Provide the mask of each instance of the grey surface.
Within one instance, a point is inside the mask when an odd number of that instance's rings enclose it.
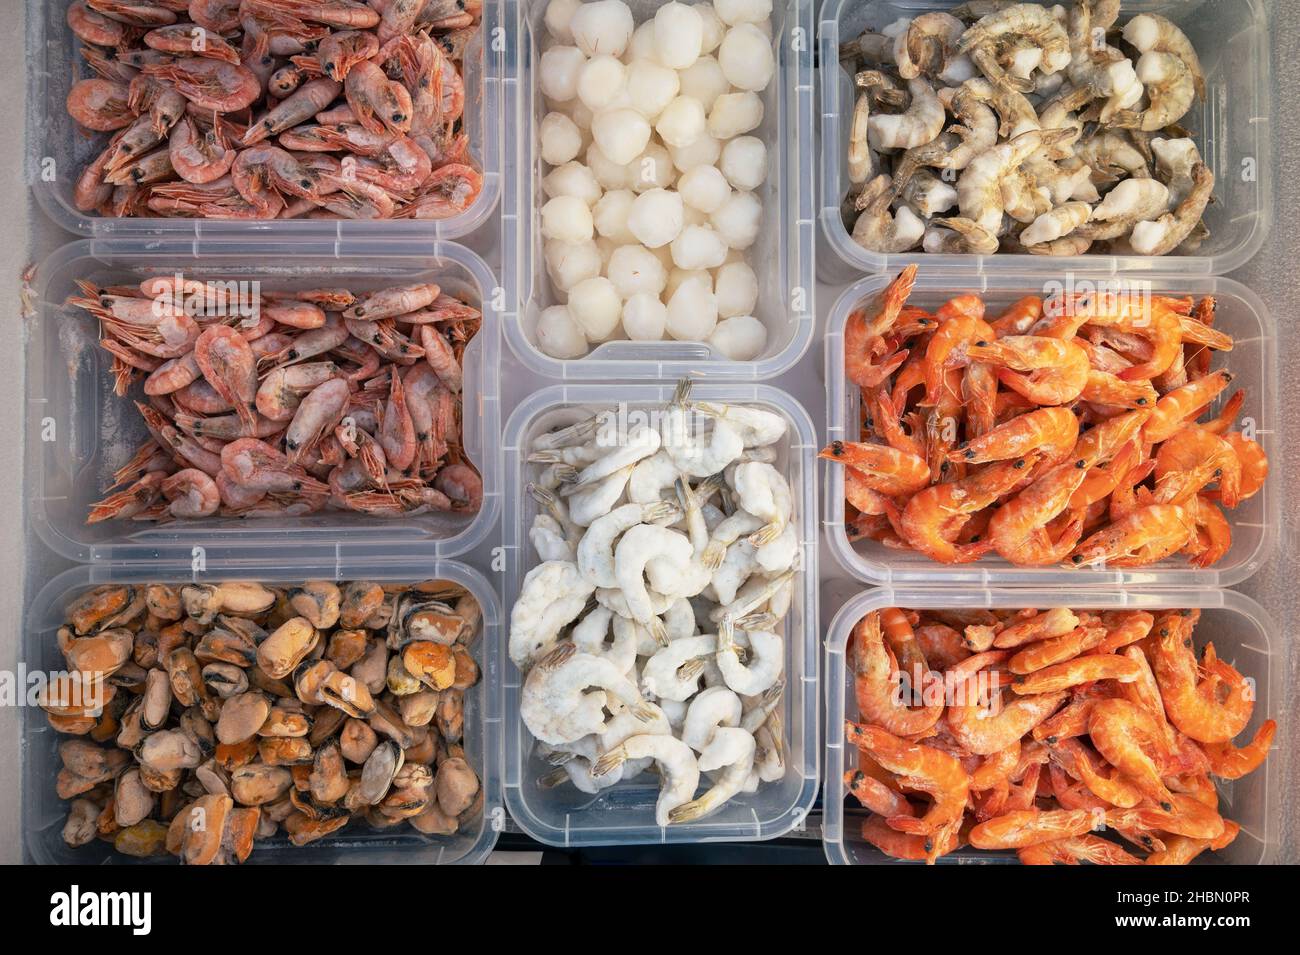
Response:
[[[1300,655],[1290,649],[1300,629],[1293,622],[1300,618],[1300,583],[1296,573],[1300,546],[1300,495],[1295,494],[1300,456],[1300,395],[1296,387],[1300,345],[1292,331],[1300,329],[1300,243],[1295,230],[1300,214],[1300,73],[1294,66],[1300,51],[1300,23],[1287,12],[1300,12],[1293,0],[1278,0],[1273,6],[1273,117],[1276,211],[1272,236],[1251,265],[1232,275],[1262,295],[1280,328],[1282,379],[1280,420],[1262,424],[1281,433],[1282,453],[1272,462],[1274,483],[1290,498],[1283,502],[1284,523],[1278,554],[1264,570],[1239,588],[1266,606],[1279,628],[1272,644],[1287,668],[1288,701],[1300,694]],[[72,238],[58,231],[35,206],[26,190],[22,166],[25,96],[23,71],[12,67],[0,79],[0,131],[0,181],[0,318],[13,332],[10,345],[0,347],[0,407],[10,407],[12,425],[0,445],[0,474],[10,475],[0,486],[0,608],[0,668],[14,668],[21,606],[43,583],[68,564],[22,534],[22,427],[32,425],[31,410],[24,412],[19,290],[21,270]],[[0,707],[0,862],[19,861],[19,710]],[[1288,702],[1286,711],[1275,714],[1293,751],[1278,752],[1271,758],[1283,760],[1281,860],[1300,862],[1300,839],[1297,835],[1296,777],[1300,769],[1293,752],[1300,738],[1300,709]],[[817,340],[785,385],[822,427],[825,413],[821,347]],[[0,12],[11,26],[9,37],[22,36],[23,0],[0,0]],[[824,318],[839,289],[818,288],[818,318]],[[507,348],[502,407],[506,414],[520,396],[509,394],[510,362]],[[821,575],[824,583],[841,575],[824,547]],[[466,560],[491,576],[486,552]],[[626,858],[635,859],[636,850],[628,848]]]

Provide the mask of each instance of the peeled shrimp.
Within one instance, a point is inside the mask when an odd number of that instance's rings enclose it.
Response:
[[[734,631],[744,637],[749,646],[749,659],[747,663],[741,664],[734,640],[726,639],[732,633],[726,628],[721,628],[717,640],[717,652],[715,660],[728,686],[737,693],[749,696],[760,694],[773,686],[782,675],[784,666],[784,641],[780,636],[769,631],[754,630],[746,631]]]
[[[614,576],[626,600],[631,617],[651,630],[652,634],[663,643],[663,626],[656,616],[644,578],[647,562],[659,558],[678,563],[684,563],[690,559],[692,552],[691,542],[682,535],[666,528],[640,523],[626,531],[614,549]]]
[[[555,649],[530,670],[521,691],[520,715],[531,733],[542,742],[557,744],[569,743],[589,734],[602,732],[608,723],[605,713],[607,695],[621,702],[639,719],[648,722],[655,717],[632,682],[622,675],[611,661],[579,652],[571,643]]]
[[[772,543],[783,533],[791,517],[793,505],[792,496],[788,483],[782,474],[770,465],[759,462],[750,462],[741,465],[736,469],[733,482],[738,502],[745,511],[765,521],[764,526],[752,534],[749,539],[757,548]]]
[[[743,707],[740,697],[726,686],[713,686],[701,691],[690,701],[683,726],[681,738],[697,752],[702,752],[720,727],[740,727]]]
[[[669,522],[675,518],[676,508],[670,503],[657,501],[650,504],[626,504],[600,517],[590,524],[576,547],[577,567],[584,578],[596,586],[610,588],[620,586],[615,571],[614,541],[622,534],[637,525]]]
[[[698,690],[698,683],[703,669],[702,660],[716,652],[717,639],[713,634],[679,638],[659,650],[645,662],[641,676],[641,685],[644,692],[655,697],[682,702],[695,695]]]
[[[907,81],[911,101],[906,111],[896,114],[877,114],[868,119],[868,143],[873,150],[908,149],[925,144],[935,139],[943,129],[947,113],[930,83],[924,78],[917,77]]]
[[[755,758],[756,744],[754,736],[741,728],[723,727],[715,731],[712,739],[698,756],[698,768],[704,772],[723,771],[716,776],[714,784],[701,796],[670,811],[669,818],[671,823],[691,822],[703,818],[716,810],[741,791],[750,775]]]
[[[664,828],[672,823],[671,812],[691,800],[698,786],[700,773],[695,754],[686,744],[671,736],[659,735],[640,735],[631,737],[607,752],[599,759],[593,769],[595,775],[603,775],[630,759],[652,758],[658,767],[661,780],[661,789],[656,804],[656,824]]]
[[[855,206],[861,211],[855,221],[852,234],[853,240],[866,249],[883,253],[901,253],[913,249],[925,234],[925,224],[906,204],[893,213],[889,212],[893,196],[893,182],[889,175],[881,175],[870,181],[855,201]]]
[[[1126,24],[1123,31],[1124,39],[1144,54],[1155,51],[1172,54],[1178,58],[1186,68],[1191,78],[1197,97],[1204,99],[1205,95],[1204,73],[1194,48],[1187,36],[1174,24],[1165,17],[1154,14],[1139,14]]]
[[[638,638],[637,625],[603,607],[597,607],[585,615],[570,631],[572,642],[581,652],[611,661],[620,672],[625,674],[635,666],[638,648]],[[606,639],[610,634],[612,625],[612,640],[607,646]]]
[[[536,566],[526,575],[511,613],[509,652],[511,659],[522,669],[530,666],[554,645],[562,628],[581,614],[596,587],[583,578],[575,563],[549,561]]]

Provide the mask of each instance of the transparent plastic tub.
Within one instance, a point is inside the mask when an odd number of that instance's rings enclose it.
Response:
[[[282,547],[279,554],[255,553],[227,563],[209,562],[206,572],[192,573],[189,562],[84,566],[71,569],[45,584],[28,610],[21,645],[21,660],[28,673],[61,671],[66,665],[56,642],[56,632],[65,621],[64,606],[86,590],[106,584],[209,583],[238,579],[287,584],[314,579],[401,582],[445,579],[462,585],[475,595],[483,611],[482,629],[472,649],[482,671],[479,683],[465,694],[464,744],[466,757],[479,777],[484,790],[484,811],[474,827],[445,837],[423,835],[408,825],[382,831],[372,830],[362,821],[354,821],[338,833],[298,849],[282,833],[270,840],[258,840],[248,864],[471,864],[484,861],[506,823],[500,790],[499,631],[503,615],[494,587],[476,569],[448,560],[377,559],[342,549],[336,558],[319,564],[301,559],[296,548]],[[109,842],[97,841],[73,850],[61,838],[68,805],[56,795],[55,780],[61,765],[57,750],[60,741],[71,738],[52,729],[42,709],[28,705],[23,712],[22,767],[22,836],[25,849],[38,864],[136,863],[142,861],[117,853]],[[168,856],[148,860],[150,864],[175,864]]]
[[[709,345],[697,343],[609,341],[581,359],[562,361],[546,356],[535,344],[535,326],[540,312],[559,301],[546,273],[540,229],[540,209],[546,200],[541,185],[544,169],[538,146],[538,127],[547,110],[536,76],[547,33],[542,20],[546,2],[522,4],[520,86],[511,92],[517,97],[518,136],[505,158],[503,214],[503,270],[506,281],[516,283],[509,300],[521,310],[516,320],[503,316],[504,333],[514,354],[530,369],[551,378],[567,380],[636,379],[667,380],[700,373],[716,379],[767,379],[792,367],[805,352],[813,339],[815,319],[813,259],[814,221],[813,177],[812,0],[787,0],[772,7],[773,43],[778,73],[762,95],[765,107],[763,124],[751,134],[768,144],[769,176],[758,192],[765,211],[759,239],[747,252],[760,284],[756,315],[769,329],[766,351],[752,362],[732,362],[717,355]],[[627,0],[638,24],[650,16],[661,0]]]
[[[1204,587],[1229,586],[1245,580],[1268,560],[1276,545],[1284,478],[1277,468],[1281,452],[1276,420],[1278,395],[1277,328],[1256,293],[1231,279],[1208,277],[1168,277],[1119,281],[1105,275],[1076,273],[997,274],[959,278],[921,270],[909,303],[931,310],[958,293],[975,292],[984,297],[991,315],[1025,295],[1048,295],[1048,281],[1072,281],[1074,289],[1149,290],[1151,294],[1214,296],[1218,300],[1215,328],[1235,337],[1235,349],[1214,356],[1214,367],[1230,369],[1236,377],[1214,408],[1239,388],[1246,392],[1239,423],[1252,422],[1256,438],[1274,463],[1274,472],[1258,494],[1226,513],[1234,534],[1230,550],[1217,564],[1203,571],[1189,566],[1180,554],[1145,568],[1101,568],[1015,567],[994,554],[972,564],[945,566],[912,551],[890,549],[870,540],[850,543],[846,535],[843,468],[826,465],[826,528],[829,545],[842,565],[857,578],[881,585],[941,582],[979,585]],[[894,276],[865,278],[845,291],[831,310],[826,333],[826,361],[828,440],[857,440],[860,391],[845,378],[843,333],[848,316],[861,305],[868,304],[887,286]]]
[[[1241,825],[1241,833],[1227,849],[1199,857],[1198,864],[1272,864],[1278,855],[1284,779],[1291,778],[1284,765],[1292,756],[1285,730],[1289,705],[1285,692],[1289,642],[1261,606],[1236,592],[1215,589],[1138,591],[1126,589],[1108,593],[1052,587],[1032,590],[870,590],[847,600],[828,627],[825,670],[826,740],[823,840],[827,859],[833,864],[856,865],[896,862],[862,839],[859,826],[868,813],[846,794],[842,781],[852,747],[844,747],[844,720],[857,718],[852,670],[846,663],[846,648],[853,627],[869,612],[890,606],[908,609],[1066,607],[1099,610],[1126,608],[1150,610],[1200,608],[1203,613],[1194,633],[1198,646],[1211,639],[1221,658],[1231,661],[1255,686],[1257,697],[1252,720],[1242,738],[1250,739],[1264,720],[1275,719],[1280,730],[1265,765],[1238,781],[1217,780],[1221,813]],[[940,860],[945,863],[1015,863],[1014,852],[990,852],[966,847]]]
[[[762,385],[696,385],[691,394],[702,400],[752,404],[783,415],[790,426],[777,465],[789,480],[794,496],[802,562],[791,610],[783,625],[786,644],[784,711],[786,774],[782,781],[763,784],[756,793],[738,795],[714,814],[698,822],[663,828],[654,823],[658,787],[652,775],[616,785],[593,798],[568,785],[546,790],[537,781],[554,768],[534,754],[535,742],[519,715],[522,675],[502,650],[505,733],[504,780],[506,804],[514,821],[534,839],[555,846],[764,840],[774,838],[802,824],[818,792],[818,703],[816,690],[820,643],[818,624],[816,494],[813,478],[814,430],[805,410],[781,391]],[[615,406],[608,387],[575,385],[547,387],[519,405],[506,424],[504,443],[508,480],[503,529],[506,558],[505,605],[512,608],[525,574],[539,562],[526,534],[538,509],[525,490],[534,468],[525,461],[530,442],[540,434]],[[672,397],[673,385],[638,385],[619,387],[618,401],[626,404],[628,412],[664,406]]]
[[[449,242],[431,242],[422,249],[371,240],[299,240],[293,245],[250,240],[124,240],[76,242],[62,248],[39,267],[36,285],[37,316],[27,325],[27,483],[31,522],[40,538],[58,554],[83,562],[186,557],[199,546],[213,559],[233,548],[277,548],[289,534],[304,557],[332,554],[340,538],[380,554],[397,545],[411,545],[430,558],[466,553],[482,540],[494,524],[499,506],[499,458],[495,440],[499,425],[499,330],[493,305],[496,281],[484,262],[467,249]],[[357,291],[431,280],[483,309],[483,326],[465,351],[463,448],[484,479],[484,502],[477,514],[443,513],[392,517],[328,511],[297,519],[216,518],[156,524],[114,519],[87,526],[88,505],[102,498],[114,471],[128,461],[147,435],[133,402],[140,388],[124,399],[114,395],[108,354],[98,347],[98,323],[84,311],[63,305],[79,278],[102,284],[137,283],[145,277],[178,273],[205,278],[262,282],[270,289],[344,284]]]
[[[371,222],[348,220],[231,220],[168,218],[115,218],[80,212],[71,201],[76,180],[89,162],[102,151],[111,134],[85,135],[67,113],[64,101],[75,82],[95,75],[78,55],[80,43],[65,22],[68,3],[27,0],[28,94],[27,178],[43,210],[62,228],[82,236],[100,238],[143,234],[197,238],[216,235],[331,236],[340,239],[396,237],[425,242],[464,236],[484,224],[501,194],[501,91],[515,33],[501,26],[512,21],[517,0],[484,0],[480,35],[471,42],[463,57],[465,102],[463,125],[469,137],[471,155],[484,180],[479,197],[462,213],[444,220],[394,220]]]
[[[1089,255],[1050,259],[1052,269],[1103,271],[1117,274],[1150,271],[1175,274],[1223,274],[1242,266],[1261,248],[1270,227],[1274,168],[1271,159],[1271,90],[1268,4],[1261,0],[1123,0],[1120,24],[1141,12],[1162,14],[1180,27],[1196,47],[1205,75],[1207,94],[1179,122],[1191,131],[1208,166],[1217,174],[1213,201],[1203,216],[1211,234],[1197,254],[1156,257],[1129,255]],[[837,66],[839,45],[856,37],[867,27],[878,30],[896,19],[956,5],[944,0],[825,0],[819,19],[821,150],[819,276],[828,281],[850,281],[855,273],[893,271],[915,261],[928,270],[941,269],[983,273],[1048,267],[1041,256],[1005,254],[986,256],[915,253],[888,255],[868,251],[853,241],[838,210],[849,186],[844,169],[854,97],[852,74]]]

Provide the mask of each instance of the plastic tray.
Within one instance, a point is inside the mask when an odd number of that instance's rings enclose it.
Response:
[[[1178,274],[1223,274],[1244,265],[1262,246],[1271,222],[1273,177],[1270,119],[1271,102],[1268,5],[1260,0],[1212,2],[1205,0],[1124,0],[1120,23],[1142,12],[1160,13],[1178,25],[1195,45],[1205,74],[1207,94],[1180,122],[1191,130],[1205,160],[1217,176],[1213,201],[1204,216],[1211,235],[1196,255],[1162,257],[1090,255],[1052,259],[1051,269],[1127,273],[1149,271]],[[838,212],[847,189],[844,167],[853,101],[853,78],[847,70],[837,67],[839,43],[856,38],[865,28],[879,29],[896,19],[955,5],[941,0],[825,0],[819,25],[821,111],[820,276],[826,281],[847,281],[856,273],[892,271],[916,261],[925,268],[981,272],[1047,268],[1040,256],[1005,254],[986,256],[915,253],[888,255],[867,251],[853,241]]]
[[[464,55],[465,109],[463,123],[470,140],[470,151],[484,179],[481,193],[468,209],[449,219],[420,221],[392,220],[371,222],[347,220],[203,220],[179,218],[111,218],[78,211],[71,199],[77,176],[105,146],[110,134],[84,135],[65,110],[66,97],[76,81],[94,75],[77,54],[80,43],[64,21],[68,3],[27,0],[28,97],[27,177],[43,210],[62,228],[84,236],[102,238],[145,233],[193,238],[235,233],[283,236],[333,236],[339,239],[393,237],[427,241],[464,236],[482,224],[494,208],[501,194],[501,90],[515,32],[501,28],[512,20],[516,0],[484,0],[480,36],[471,42]]]
[[[27,392],[27,475],[31,522],[42,540],[57,553],[82,562],[188,557],[192,547],[203,547],[211,559],[234,547],[283,547],[287,534],[303,557],[331,555],[341,537],[381,555],[397,545],[417,545],[427,557],[453,556],[471,550],[493,527],[499,505],[499,458],[492,438],[499,430],[499,332],[493,307],[495,280],[483,261],[463,247],[447,242],[429,242],[424,251],[373,240],[298,240],[293,246],[250,240],[122,240],[74,242],[52,255],[38,270],[38,317],[29,325]],[[113,472],[130,458],[147,434],[130,399],[113,395],[108,355],[97,346],[98,324],[83,311],[63,305],[79,278],[100,283],[137,283],[146,276],[175,274],[264,282],[269,289],[345,284],[357,291],[417,281],[435,281],[483,308],[483,326],[466,350],[464,393],[464,450],[483,476],[484,500],[478,514],[433,514],[391,518],[353,513],[326,512],[300,519],[210,519],[161,525],[113,520],[86,526],[87,505],[102,498]]]
[[[654,824],[654,806],[659,789],[650,776],[617,785],[593,798],[569,786],[545,790],[536,781],[552,768],[533,755],[534,741],[519,716],[521,674],[502,650],[505,727],[505,794],[511,816],[523,830],[541,842],[557,846],[762,840],[776,837],[801,824],[818,793],[818,703],[816,690],[819,646],[816,555],[817,547],[812,424],[803,408],[779,390],[759,385],[697,385],[692,393],[698,399],[753,404],[784,415],[790,426],[779,463],[794,492],[803,570],[785,626],[786,649],[784,713],[787,774],[781,782],[763,784],[756,793],[737,796],[716,813],[699,822],[665,828]],[[614,406],[607,388],[592,386],[555,386],[539,392],[518,407],[507,422],[504,443],[508,479],[504,526],[506,558],[505,603],[513,605],[525,573],[539,562],[526,537],[537,507],[524,491],[528,480],[527,447],[536,435]],[[620,388],[618,397],[630,411],[667,404],[674,387],[639,385]]]
[[[842,565],[854,576],[874,583],[921,585],[940,581],[979,585],[1094,586],[1213,587],[1235,585],[1250,576],[1267,561],[1277,543],[1283,475],[1275,472],[1258,494],[1227,513],[1233,529],[1232,549],[1214,566],[1204,570],[1192,568],[1178,555],[1146,568],[1090,568],[1076,569],[1015,567],[995,555],[967,565],[945,566],[912,551],[893,550],[871,541],[849,543],[844,527],[845,507],[842,467],[827,465],[826,524],[829,545]],[[1149,289],[1152,294],[1215,296],[1219,302],[1215,327],[1235,337],[1235,350],[1215,357],[1215,366],[1229,369],[1237,376],[1227,393],[1244,388],[1246,396],[1240,420],[1254,420],[1258,439],[1273,462],[1281,461],[1275,422],[1278,392],[1277,329],[1263,303],[1253,291],[1227,278],[1165,277],[1120,283],[1107,275],[1054,273],[981,275],[962,279],[921,270],[909,302],[930,310],[959,292],[973,291],[984,296],[991,314],[1025,295],[1049,293],[1045,283],[1061,276],[1082,292],[1090,281],[1107,284],[1091,286],[1108,290]],[[859,389],[845,380],[843,332],[849,314],[881,292],[892,281],[893,275],[864,279],[845,291],[831,311],[826,332],[828,440],[857,440]]]
[[[85,590],[105,584],[216,582],[235,579],[291,583],[313,579],[345,580],[363,579],[389,582],[446,579],[463,585],[477,597],[483,614],[481,633],[472,648],[481,670],[481,680],[465,695],[464,748],[484,788],[484,811],[476,828],[446,837],[426,836],[407,826],[381,831],[372,830],[362,822],[353,822],[338,834],[297,849],[283,836],[259,841],[248,862],[268,864],[467,864],[480,862],[489,854],[505,824],[499,777],[500,721],[498,686],[501,607],[493,586],[476,571],[455,561],[382,560],[341,552],[337,560],[318,564],[300,560],[296,548],[282,547],[279,555],[260,554],[226,564],[210,561],[206,573],[192,573],[188,562],[125,566],[81,566],[63,573],[46,584],[29,608],[22,643],[22,660],[28,671],[60,672],[66,665],[56,643],[56,631],[64,622],[64,606]],[[57,744],[69,737],[52,730],[43,711],[31,705],[24,708],[22,760],[22,831],[25,848],[39,864],[131,863],[141,861],[117,853],[109,843],[97,841],[75,850],[61,839],[68,805],[55,794],[54,782],[60,767]],[[169,856],[148,861],[164,864],[175,862]]]
[[[544,196],[541,187],[543,168],[537,143],[537,129],[547,110],[535,76],[546,32],[542,20],[545,2],[524,4],[519,53],[521,61],[516,148],[506,156],[503,210],[503,270],[506,281],[515,283],[511,299],[521,310],[517,321],[503,320],[509,346],[527,367],[550,378],[570,380],[612,379],[667,380],[702,373],[716,379],[765,379],[789,369],[807,349],[813,338],[815,317],[813,264],[814,220],[813,177],[812,0],[791,0],[773,5],[772,18],[777,74],[763,95],[765,108],[763,125],[755,132],[769,147],[769,177],[759,192],[765,209],[764,229],[748,253],[761,287],[755,315],[769,328],[767,351],[752,362],[730,362],[715,355],[707,344],[608,341],[582,359],[563,361],[548,357],[534,344],[534,330],[539,312],[557,301],[545,269],[539,225]],[[647,18],[661,0],[627,0],[638,24]]]
[[[1288,645],[1262,606],[1235,592],[1206,589],[1181,591],[1161,590],[1139,593],[1129,589],[1108,593],[1048,588],[1037,590],[967,590],[960,593],[917,590],[876,590],[860,594],[843,605],[830,624],[826,645],[825,692],[827,718],[823,836],[825,853],[831,863],[853,865],[895,862],[860,837],[860,822],[868,814],[846,798],[842,780],[845,769],[844,718],[856,718],[852,673],[844,654],[853,627],[869,612],[890,606],[908,609],[1065,607],[1101,610],[1118,608],[1159,609],[1200,608],[1204,611],[1195,632],[1198,644],[1210,638],[1223,659],[1230,661],[1255,682],[1257,700],[1252,720],[1243,738],[1249,739],[1265,719],[1276,719],[1280,734],[1265,765],[1238,781],[1217,780],[1223,815],[1241,824],[1241,833],[1225,851],[1200,856],[1197,863],[1266,864],[1274,862],[1278,852],[1284,766],[1291,754],[1285,732],[1288,703],[1285,696]],[[940,860],[958,863],[1015,863],[1014,852],[988,852],[967,847]]]

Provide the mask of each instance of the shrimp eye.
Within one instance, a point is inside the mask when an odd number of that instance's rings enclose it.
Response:
[[[1049,745],[1056,745],[1058,741],[1058,736],[1053,735],[1045,738],[1045,742]]]
[[[976,456],[976,452],[972,449],[967,449],[964,454],[965,458],[968,460],[974,459]]]
[[[988,346],[988,342],[982,340],[975,343],[977,347],[983,348]]]
[[[927,853],[931,852],[933,849],[933,840],[927,837],[924,844],[924,848]]]
[[[1226,370],[1221,373],[1222,377],[1225,382],[1231,382],[1234,378],[1234,374]]]
[[[981,538],[981,535],[975,535],[970,539],[970,543],[974,544],[979,542]]]
[[[1166,802],[1162,802],[1161,807],[1164,811],[1168,812],[1172,812],[1173,808],[1172,803]]]
[[[1215,470],[1214,475],[1217,478],[1221,476],[1222,472],[1221,468]]]
[[[1183,645],[1188,648],[1192,648],[1192,641],[1190,638],[1186,638],[1183,642]]]
[[[1146,397],[1137,398],[1135,403],[1140,406],[1146,405],[1147,401]]]
[[[957,450],[963,450],[969,447],[969,441],[963,441],[957,445]]]
[[[842,455],[844,450],[843,443],[839,441],[832,442],[831,450],[834,455],[838,456]]]
[[[949,461],[943,461],[940,466],[940,471],[945,474],[949,468]]]
[[[1015,469],[1023,469],[1027,462],[1023,459],[1016,461],[1014,465]]]
[[[1073,563],[1077,565],[1082,563],[1083,559],[1082,555],[1075,555],[1071,558]]]
[[[1076,469],[1086,469],[1087,465],[1085,459],[1081,459],[1076,462]]]

